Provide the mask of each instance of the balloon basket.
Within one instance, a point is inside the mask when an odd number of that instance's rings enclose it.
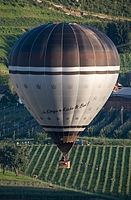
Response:
[[[70,161],[61,161],[63,160],[59,161],[59,168],[70,168]]]

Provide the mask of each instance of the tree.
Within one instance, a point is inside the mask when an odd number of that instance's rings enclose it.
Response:
[[[5,149],[0,149],[0,163],[2,167],[3,171],[3,174],[5,174],[7,165],[8,165],[8,156],[7,156],[5,151],[3,150]]]
[[[27,158],[26,152],[25,152],[24,148],[20,147],[22,146],[11,145],[7,145],[7,144],[3,146],[0,150],[0,163],[2,167],[3,171],[3,174],[5,174],[6,170],[7,167],[12,168],[13,168],[16,174],[17,177],[18,175],[18,170],[24,166],[26,165],[28,159]]]
[[[43,144],[44,144],[44,143],[47,138],[47,134],[43,132],[36,132],[34,135],[34,139],[36,143]]]

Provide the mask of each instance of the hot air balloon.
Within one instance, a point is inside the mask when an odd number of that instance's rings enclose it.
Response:
[[[110,95],[117,80],[120,66],[119,56],[116,48],[112,41],[104,34],[90,26],[74,23],[49,23],[33,29],[22,36],[15,44],[10,54],[9,61],[9,72],[16,91],[24,104],[29,111],[49,135],[65,157],[66,153],[67,154],[74,144],[79,135],[80,135],[101,109]],[[66,167],[65,158],[64,156],[63,163],[63,167]]]

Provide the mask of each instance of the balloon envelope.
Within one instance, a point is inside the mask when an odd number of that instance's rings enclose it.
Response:
[[[66,155],[79,135],[93,119],[103,106],[107,100],[115,84],[118,77],[119,67],[120,65],[118,53],[112,41],[103,33],[93,28],[86,25],[62,23],[56,24],[48,24],[40,26],[24,34],[16,43],[10,54],[9,63],[9,69],[11,78],[15,88],[19,96],[29,111],[45,130],[52,138],[62,152]]]

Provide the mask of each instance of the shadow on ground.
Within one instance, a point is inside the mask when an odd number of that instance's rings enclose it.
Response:
[[[26,187],[4,186],[0,186],[0,200],[88,200],[106,200],[106,198],[102,198],[91,195],[83,194],[79,192],[70,191],[57,189],[48,189],[36,188]]]

